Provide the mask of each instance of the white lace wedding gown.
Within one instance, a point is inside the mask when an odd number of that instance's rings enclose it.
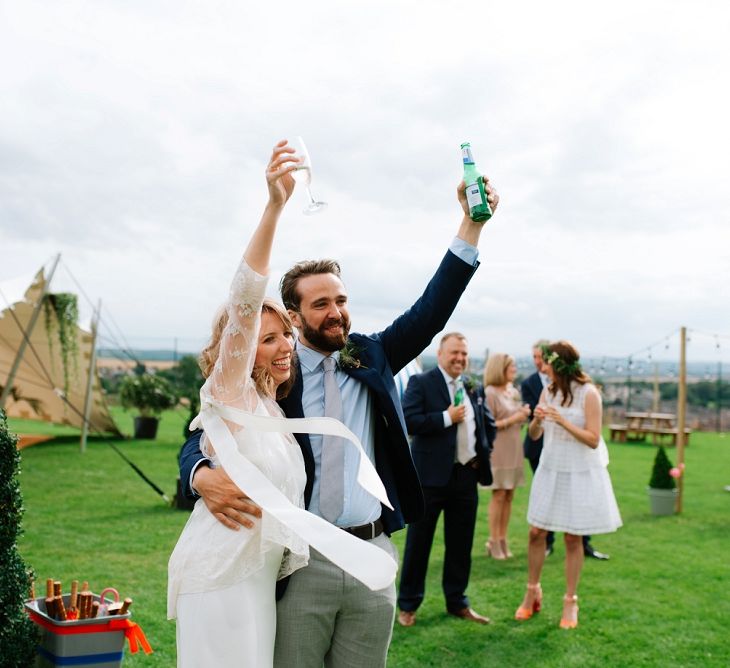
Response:
[[[597,449],[593,449],[580,442],[566,430],[555,422],[544,421],[544,445],[530,491],[527,520],[531,525],[552,531],[566,532],[576,535],[592,535],[612,532],[621,526],[622,522],[607,469],[608,461],[608,450],[602,438]],[[554,397],[546,391],[547,403],[555,408],[571,423],[581,428],[585,428],[585,398],[590,384],[572,383],[573,400],[570,406],[561,406],[562,393],[558,391]]]
[[[254,529],[231,530],[222,525],[208,510],[202,499],[198,500],[168,563],[168,618],[177,618],[178,668],[265,668],[272,665],[276,626],[275,581],[308,564],[309,545],[374,591],[392,584],[398,565],[386,552],[343,531],[303,509],[303,499],[306,477],[301,449],[290,432],[330,434],[352,441],[360,453],[357,482],[382,503],[390,506],[384,486],[358,440],[343,424],[330,418],[286,419],[275,401],[258,393],[251,375],[255,359],[260,325],[260,312],[268,278],[255,272],[243,261],[233,279],[227,309],[230,320],[222,336],[218,361],[201,390],[201,412],[190,427],[204,426],[201,447],[211,455],[214,465],[221,465],[239,488],[263,509]]]
[[[177,617],[178,667],[189,668],[267,666],[272,664],[276,624],[275,579],[307,564],[308,545],[266,511],[254,530],[233,531],[223,526],[209,511],[201,498],[196,504],[169,561],[168,617]],[[267,282],[266,278],[257,274],[244,261],[236,274],[227,306],[229,322],[222,337],[218,363],[201,391],[201,398],[211,397],[221,403],[259,415],[282,417],[281,410],[275,402],[257,393],[251,373],[256,352],[262,302]],[[268,478],[296,506],[303,507],[303,495],[306,479],[301,451],[291,434],[257,432],[229,422],[238,450]],[[203,449],[210,446],[203,435]],[[282,563],[285,546],[288,555]]]

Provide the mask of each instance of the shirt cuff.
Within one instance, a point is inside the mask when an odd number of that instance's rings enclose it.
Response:
[[[194,487],[193,485],[193,481],[195,473],[200,466],[204,464],[210,467],[213,461],[208,458],[204,458],[196,462],[193,467],[189,479],[189,486],[194,495],[199,499],[200,495]]]
[[[463,261],[472,266],[477,266],[477,262],[479,254],[478,248],[470,244],[459,237],[455,237],[451,243],[449,249],[453,253]]]
[[[448,428],[452,426],[453,422],[449,414],[448,410],[447,410],[443,412],[444,428]]]

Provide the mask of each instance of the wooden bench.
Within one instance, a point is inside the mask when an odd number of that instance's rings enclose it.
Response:
[[[609,424],[610,441],[623,443],[630,442],[645,442],[647,435],[651,435],[653,444],[661,444],[666,442],[667,445],[676,446],[678,432],[678,428],[660,428],[640,427],[618,424]],[[692,429],[685,427],[685,445],[689,445],[689,439]]]
[[[652,432],[653,442],[657,444],[657,439],[661,444],[666,437],[668,444],[676,446],[679,429],[675,427],[676,428],[665,428],[657,429]],[[692,429],[688,428],[684,428],[685,440],[685,445],[688,446]]]
[[[627,434],[628,428],[626,425],[614,424],[609,424],[610,436],[610,441],[615,442],[626,442],[627,438]]]

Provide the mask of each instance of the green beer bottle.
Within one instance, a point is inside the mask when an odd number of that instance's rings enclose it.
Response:
[[[486,196],[483,177],[476,168],[472,154],[469,141],[461,144],[462,154],[464,169],[463,179],[466,185],[466,195],[469,208],[469,214],[473,221],[478,222],[483,222],[489,219],[492,215],[492,211]]]
[[[463,383],[459,377],[456,383],[456,388],[454,398],[454,406],[459,406],[463,402],[464,394],[464,387]]]

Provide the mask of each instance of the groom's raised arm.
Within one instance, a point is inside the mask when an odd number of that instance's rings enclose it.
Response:
[[[430,344],[434,336],[445,327],[465,289],[479,264],[477,247],[484,225],[473,221],[470,217],[463,180],[457,188],[457,198],[461,206],[463,215],[457,234],[441,263],[419,299],[387,328],[378,334],[394,375],[416,357]],[[485,187],[492,210],[496,210],[500,197],[485,177]]]

